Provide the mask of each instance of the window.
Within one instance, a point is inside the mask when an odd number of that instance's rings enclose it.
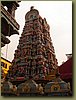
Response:
[[[7,68],[7,64],[6,64],[3,62],[1,62],[1,66],[5,68]]]
[[[31,15],[30,17],[31,19],[35,19],[37,17],[35,15]]]
[[[2,62],[1,61],[1,66],[5,67],[4,66],[4,64],[6,63]]]
[[[4,68],[7,68],[7,64],[6,65],[5,63]]]

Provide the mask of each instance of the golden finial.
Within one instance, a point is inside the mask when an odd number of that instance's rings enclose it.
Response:
[[[34,6],[31,6],[30,10],[33,10],[34,8]]]

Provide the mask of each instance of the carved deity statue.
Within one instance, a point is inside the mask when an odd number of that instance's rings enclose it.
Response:
[[[37,91],[39,94],[43,94],[44,92],[43,91],[43,87],[40,85],[42,84],[38,84]]]
[[[23,92],[28,93],[30,92],[30,88],[29,84],[26,84],[22,90]]]

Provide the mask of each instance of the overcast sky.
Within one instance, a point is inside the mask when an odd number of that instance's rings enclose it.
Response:
[[[66,54],[72,53],[72,1],[22,1],[18,4],[21,5],[17,8],[15,16],[16,21],[18,22],[20,26],[19,35],[13,35],[8,38],[12,41],[7,45],[9,46],[2,47],[1,52],[4,54],[2,55],[5,59],[6,58],[10,61],[12,61],[14,57],[14,52],[17,48],[17,46],[19,42],[19,38],[21,35],[23,28],[25,24],[25,14],[29,11],[31,6],[35,6],[33,7],[38,10],[41,17],[43,18],[45,17],[47,21],[47,22],[50,26],[50,35],[52,39],[53,44],[55,51],[56,57],[58,60],[58,65],[61,65],[63,61],[66,61],[67,59]]]

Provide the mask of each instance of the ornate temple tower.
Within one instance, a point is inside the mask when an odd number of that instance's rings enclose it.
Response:
[[[34,80],[50,80],[54,78],[58,71],[58,63],[56,58],[54,49],[50,35],[50,27],[47,22],[45,18],[43,20],[42,18],[39,14],[38,10],[34,9],[33,5],[30,10],[30,11],[27,12],[25,16],[25,25],[19,41],[19,45],[17,46],[17,50],[15,50],[14,58],[12,62],[12,66],[8,73],[8,78],[9,76],[10,81],[21,81],[25,80],[24,81],[29,79],[30,77],[30,75],[33,79]]]

